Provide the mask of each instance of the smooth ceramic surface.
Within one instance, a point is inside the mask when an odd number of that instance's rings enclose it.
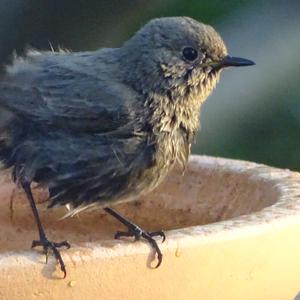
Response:
[[[0,180],[0,299],[149,299],[244,299],[293,299],[300,289],[300,174],[247,162],[197,156],[192,156],[184,175],[176,169],[156,191],[137,201],[114,207],[136,223],[148,230],[165,229],[167,241],[160,245],[164,255],[162,266],[153,270],[153,253],[145,242],[119,241],[113,240],[114,231],[123,229],[121,225],[101,210],[86,212],[72,218],[59,220],[68,211],[64,207],[52,210],[45,209],[47,196],[43,191],[35,190],[48,238],[59,241],[67,238],[72,245],[71,249],[62,251],[68,274],[66,279],[60,279],[62,275],[53,258],[45,265],[45,256],[34,250],[30,250],[31,241],[37,238],[37,230],[28,204],[21,190],[16,189],[6,174]]]

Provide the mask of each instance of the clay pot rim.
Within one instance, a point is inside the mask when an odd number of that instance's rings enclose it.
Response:
[[[218,168],[228,172],[241,174],[246,172],[251,180],[263,181],[270,184],[276,191],[277,197],[277,201],[273,204],[257,212],[214,223],[170,230],[166,231],[167,239],[163,245],[164,251],[169,250],[175,250],[179,247],[188,247],[209,243],[221,242],[228,239],[235,239],[251,235],[263,234],[266,231],[283,228],[292,224],[300,224],[300,199],[299,195],[300,187],[300,174],[289,170],[285,170],[245,161],[219,158],[204,156],[192,155],[189,160],[188,168],[192,171],[198,172],[199,168],[206,169]],[[75,244],[69,250],[64,252],[65,261],[81,261],[107,257],[114,257],[122,255],[149,254],[149,246],[144,243],[123,243],[113,240],[104,240],[99,243],[84,243],[79,246]],[[30,250],[12,251],[1,253],[0,258],[0,266],[12,267],[16,265],[25,264],[32,264],[41,259],[41,254]]]

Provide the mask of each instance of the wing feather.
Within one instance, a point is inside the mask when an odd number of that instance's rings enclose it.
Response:
[[[47,63],[41,61],[33,68],[20,68],[20,71],[9,74],[0,81],[0,107],[3,107],[24,118],[32,121],[59,127],[65,127],[72,130],[83,131],[105,132],[115,130],[135,120],[139,111],[142,108],[138,94],[117,80],[113,83],[95,76],[90,75],[83,72],[74,71],[71,67],[60,65],[52,61]]]

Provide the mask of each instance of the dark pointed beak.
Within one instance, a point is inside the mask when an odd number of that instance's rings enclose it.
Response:
[[[252,61],[247,59],[236,57],[232,57],[228,55],[224,57],[223,60],[221,60],[219,64],[219,68],[223,68],[232,66],[236,67],[247,66],[255,65],[256,64]]]

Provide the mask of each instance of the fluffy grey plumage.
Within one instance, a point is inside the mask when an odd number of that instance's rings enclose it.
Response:
[[[36,181],[49,187],[53,204],[60,203],[65,204],[71,202],[75,207],[96,201],[102,205],[130,198],[157,185],[178,159],[184,165],[190,151],[190,146],[199,124],[199,110],[201,104],[213,89],[221,71],[215,71],[210,67],[202,68],[201,63],[213,60],[221,61],[227,54],[224,44],[219,36],[212,28],[188,18],[168,18],[152,20],[132,38],[120,48],[78,53],[62,52],[29,52],[25,58],[17,58],[0,81],[0,106],[11,112],[11,118],[1,125],[1,157],[7,166],[13,166],[16,180]],[[199,58],[191,63],[182,57],[182,49],[187,45],[199,50]]]
[[[5,117],[0,120],[0,157],[6,167],[12,167],[15,180],[21,182],[35,182],[48,187],[52,206],[58,204],[70,204],[74,208],[73,213],[95,205],[106,206],[114,202],[127,201],[156,187],[177,161],[184,166],[190,153],[190,147],[199,126],[199,112],[201,105],[217,84],[222,67],[232,65],[250,65],[249,61],[228,57],[226,48],[222,40],[213,28],[186,17],[153,19],[121,47],[113,49],[103,49],[93,52],[29,52],[25,58],[16,58],[12,65],[8,66],[0,81],[0,111]]]

